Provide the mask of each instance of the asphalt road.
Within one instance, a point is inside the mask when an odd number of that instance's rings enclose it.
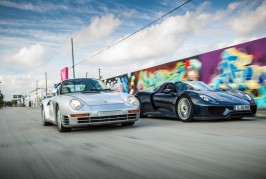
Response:
[[[241,120],[201,121],[186,123],[167,118],[146,118],[139,121],[132,127],[123,127],[119,125],[90,127],[81,129],[76,129],[69,133],[58,133],[56,126],[42,126],[41,121],[40,110],[35,108],[5,108],[0,110],[0,178],[7,179],[17,178],[21,179],[42,178],[52,179],[61,178],[65,179],[70,178],[90,178],[94,179],[103,178],[154,178],[193,178],[197,179],[204,178],[228,178],[255,179],[266,178],[266,119],[260,118],[249,118]]]

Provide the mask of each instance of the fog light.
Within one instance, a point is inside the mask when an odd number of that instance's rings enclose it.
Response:
[[[70,114],[71,117],[83,117],[90,116],[90,113],[87,113],[83,114]]]
[[[140,111],[138,110],[129,110],[128,113],[138,113]]]

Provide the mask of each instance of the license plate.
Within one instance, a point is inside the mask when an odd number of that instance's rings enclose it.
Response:
[[[108,116],[117,115],[121,115],[122,113],[122,111],[100,111],[99,113],[98,111],[98,116]]]
[[[250,105],[236,105],[235,107],[234,105],[234,110],[237,111],[250,110]]]

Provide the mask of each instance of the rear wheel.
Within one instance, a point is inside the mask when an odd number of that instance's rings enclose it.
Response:
[[[133,126],[135,122],[124,122],[126,123],[121,123],[122,126]]]
[[[193,120],[193,106],[191,101],[188,97],[184,96],[180,98],[177,104],[177,112],[178,116],[181,120],[185,122],[189,122]]]
[[[67,132],[71,131],[71,128],[67,128],[63,126],[62,121],[62,117],[59,107],[57,107],[57,125],[59,132]]]

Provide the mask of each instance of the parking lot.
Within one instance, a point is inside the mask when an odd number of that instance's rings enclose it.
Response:
[[[56,126],[42,126],[40,108],[31,108],[13,107],[0,109],[0,168],[1,178],[198,178],[250,178],[266,178],[266,121],[263,117],[257,118],[246,118],[242,120],[233,120],[197,121],[189,123],[184,123],[172,118],[156,118],[152,117],[141,119],[132,127],[123,127],[119,125],[105,126],[97,126],[79,129],[75,129],[68,133],[59,133]]]

